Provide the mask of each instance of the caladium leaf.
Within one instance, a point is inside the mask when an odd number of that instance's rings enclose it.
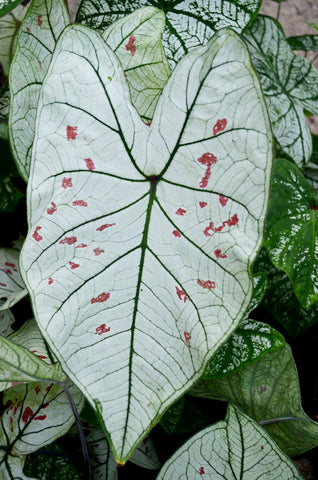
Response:
[[[259,270],[263,270],[266,274],[268,279],[268,288],[262,303],[265,307],[286,330],[291,337],[294,338],[301,333],[310,327],[318,321],[318,305],[317,303],[308,309],[302,307],[296,297],[292,286],[288,277],[284,272],[277,269],[268,258],[265,249],[262,249],[257,258],[254,266]]]
[[[0,311],[0,335],[6,337],[12,333],[14,332],[12,328],[11,327],[15,320],[13,315],[11,311],[9,309],[7,310]]]
[[[271,480],[283,479],[288,480],[296,479],[301,480],[302,477],[292,462],[280,449],[266,432],[255,422],[235,406],[230,403],[225,420],[203,430],[191,438],[167,461],[158,475],[157,480],[174,480],[184,478],[205,478],[231,480],[241,479],[248,480],[254,480],[260,478]]]
[[[317,193],[304,177],[295,165],[284,159],[276,159],[274,165],[272,189],[264,244],[270,258],[276,267],[284,271],[288,276],[293,286],[295,294],[303,307],[308,308],[318,301],[318,230],[317,226],[318,218],[318,197]]]
[[[220,0],[196,0],[192,2],[185,0],[168,1],[164,3],[160,1],[140,0],[96,0],[83,0],[77,14],[77,21],[91,27],[102,31],[116,20],[141,7],[148,6],[156,7],[164,12],[166,16],[166,26],[163,32],[163,41],[170,64],[173,67],[179,59],[191,49],[207,42],[216,31],[224,27],[230,27],[239,33],[251,22],[256,15],[261,5],[261,0]]]
[[[169,405],[173,402],[201,376],[208,360],[236,327],[249,303],[252,289],[249,268],[261,244],[271,167],[271,138],[266,110],[257,78],[251,66],[246,46],[234,31],[224,29],[217,33],[207,45],[190,53],[173,72],[161,96],[150,128],[144,124],[130,103],[128,87],[117,59],[97,32],[80,25],[72,25],[63,32],[56,47],[40,96],[28,201],[30,230],[22,252],[23,275],[31,293],[35,313],[40,327],[66,372],[80,388],[105,422],[108,437],[117,461],[124,463]]]
[[[245,314],[245,319],[247,319],[253,310],[255,310],[260,304],[266,292],[267,288],[267,278],[265,273],[263,272],[258,272],[253,275],[253,295],[248,308]]]
[[[287,345],[282,349],[271,353],[242,369],[222,379],[202,380],[191,390],[191,394],[208,398],[227,399],[233,401],[255,420],[261,423],[276,442],[289,456],[296,456],[318,445],[318,423],[310,419],[304,412],[301,405],[300,389],[296,366],[289,345]]]
[[[22,298],[27,295],[27,291],[25,287],[19,271],[19,259],[20,251],[14,249],[0,248],[0,310],[4,310],[8,309],[18,302]]]
[[[137,465],[142,468],[150,470],[158,470],[161,466],[154,444],[150,436],[147,436],[140,444],[134,452],[130,459],[131,462]]]
[[[314,51],[318,51],[318,35],[311,35],[307,34],[309,35],[296,36],[292,37],[288,37],[287,40],[292,50]]]
[[[29,173],[31,156],[35,127],[35,118],[39,95],[44,77],[47,71],[56,42],[61,32],[70,21],[64,0],[33,0],[19,31],[17,43],[17,49],[10,72],[10,84],[11,100],[9,124],[10,141],[12,150],[22,177],[27,181]]]
[[[0,425],[0,469],[1,477],[8,480],[29,478],[22,475],[22,469],[27,455],[50,443],[66,433],[74,422],[74,416],[62,386],[58,385],[49,385],[45,383],[32,383],[24,385],[18,385],[5,391],[3,397],[4,410],[2,414]],[[69,389],[77,409],[81,410],[83,403],[83,397],[77,388],[71,385]]]
[[[2,64],[3,70],[5,75],[8,76],[9,72],[9,68],[15,52],[18,32],[22,21],[28,9],[28,5],[21,4],[0,19],[0,63]]]
[[[314,66],[306,59],[293,54],[279,23],[270,17],[258,16],[251,26],[244,32],[244,38],[247,42],[254,66],[259,74],[268,108],[274,134],[283,151],[292,158],[297,165],[301,167],[310,159],[312,148],[311,132],[306,124],[302,108],[305,108],[314,114],[318,115],[318,73]]]
[[[103,37],[112,50],[115,52],[120,61],[129,85],[132,102],[139,114],[147,124],[151,121],[159,96],[170,74],[170,71],[164,50],[161,40],[161,34],[165,24],[165,16],[163,12],[153,7],[144,7],[121,19],[108,27],[103,33]]]
[[[0,17],[2,17],[12,10],[17,6],[22,3],[23,4],[28,4],[30,0],[23,0],[25,1],[19,0],[0,0]]]
[[[0,89],[0,138],[4,139],[8,139],[8,125],[9,105],[10,94],[9,91],[8,84],[7,84]]]
[[[94,427],[88,426],[84,430],[85,438],[88,450],[92,473],[92,480],[98,480],[102,479],[109,480],[118,480],[118,475],[116,462],[103,431]]]

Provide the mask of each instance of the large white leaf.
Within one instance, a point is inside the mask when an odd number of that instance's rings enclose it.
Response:
[[[271,163],[271,139],[267,115],[258,81],[252,68],[245,45],[232,30],[219,31],[206,46],[192,52],[178,65],[162,93],[150,128],[144,124],[129,101],[129,90],[117,58],[97,33],[83,26],[73,25],[65,30],[58,43],[40,96],[28,199],[30,230],[23,249],[21,263],[40,327],[61,362],[63,369],[81,389],[102,417],[117,461],[124,462],[167,408],[202,375],[207,361],[237,326],[250,300],[252,288],[250,266],[260,246],[267,205]]]

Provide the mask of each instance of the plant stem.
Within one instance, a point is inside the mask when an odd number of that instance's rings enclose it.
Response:
[[[259,425],[263,426],[274,423],[290,421],[302,421],[307,422],[307,420],[305,419],[300,418],[296,417],[280,417],[276,418],[259,421]]]

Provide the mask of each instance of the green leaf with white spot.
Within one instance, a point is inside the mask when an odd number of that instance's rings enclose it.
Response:
[[[260,304],[266,292],[267,288],[267,278],[265,273],[263,272],[258,272],[253,275],[253,295],[248,308],[245,314],[245,319],[249,319],[248,318],[252,311],[256,309]],[[254,270],[255,272],[255,267]]]
[[[52,385],[45,383],[31,383],[24,385],[18,385],[5,391],[3,397],[3,411],[0,424],[0,473],[1,479],[9,480],[16,479],[23,480],[28,478],[22,472],[26,457],[31,453],[52,442],[67,432],[74,422],[74,416],[66,395],[61,385]],[[76,407],[80,411],[83,405],[83,396],[74,385],[70,385],[69,389]]]
[[[288,37],[287,40],[292,50],[313,51],[318,51],[318,35],[311,35],[307,34],[309,35],[305,35],[290,37]]]
[[[244,43],[234,31],[225,29],[217,33],[207,45],[191,52],[175,69],[161,95],[150,127],[144,124],[131,104],[128,87],[117,57],[96,31],[80,25],[66,27],[58,42],[40,95],[28,200],[30,230],[22,251],[21,264],[39,326],[67,374],[78,386],[102,418],[117,462],[124,463],[167,408],[202,375],[207,362],[238,324],[248,306],[252,292],[250,267],[261,244],[269,190],[272,144],[268,118],[260,87]]]
[[[38,101],[42,83],[48,68],[56,42],[61,32],[69,23],[69,17],[64,0],[33,0],[21,26],[17,40],[17,50],[11,67],[9,80],[10,84],[11,100],[9,122],[9,130],[11,146],[20,174],[27,181],[29,173],[31,156],[35,130],[35,120]]]
[[[292,284],[296,296],[303,308],[309,308],[318,302],[318,195],[314,188],[310,185],[296,166],[285,159],[276,159],[274,164],[272,188],[264,244],[270,259],[277,268],[284,271],[288,276]]]
[[[16,49],[17,41],[17,35],[23,19],[28,9],[28,5],[24,6],[22,3],[5,15],[0,19],[0,63],[2,64],[3,70],[5,75],[8,76],[9,72],[10,65],[14,55]]]
[[[83,0],[78,11],[76,21],[101,31],[118,19],[141,7],[150,6],[160,9],[166,14],[166,26],[163,32],[163,41],[170,65],[174,67],[177,61],[182,57],[192,48],[197,47],[207,42],[217,30],[228,26],[239,33],[254,19],[261,5],[261,0],[194,0],[190,2],[186,0],[169,0],[165,2],[144,0]]]
[[[144,7],[124,17],[108,27],[103,33],[103,38],[110,47],[116,54],[120,61],[129,85],[131,96],[131,100],[137,111],[146,123],[151,122],[158,99],[165,84],[170,74],[170,71],[163,46],[161,40],[161,34],[165,24],[165,15],[161,10],[151,7]]]
[[[10,308],[28,294],[20,274],[19,261],[20,252],[19,250],[4,248],[0,248],[0,310],[5,310]]]
[[[310,129],[306,124],[303,109],[305,108],[314,114],[318,115],[318,72],[312,64],[306,59],[293,54],[279,23],[270,17],[258,16],[251,26],[244,32],[244,38],[247,43],[252,58],[253,64],[259,74],[268,108],[274,134],[278,143],[285,153],[300,167],[304,165],[309,161],[312,150],[312,143]]]
[[[245,480],[254,480],[258,478],[263,478],[267,480],[290,480],[294,479],[301,480],[302,477],[292,462],[280,449],[266,432],[249,417],[235,406],[230,404],[228,408],[225,420],[203,430],[188,440],[165,464],[158,475],[157,480],[175,480],[201,478],[232,480],[240,479]]]
[[[226,399],[232,401],[240,407],[249,415],[263,426],[284,452],[290,456],[296,456],[318,445],[318,423],[310,419],[302,409],[299,383],[297,371],[290,347],[286,344],[284,348],[262,357],[252,364],[222,379],[202,380],[191,390],[191,395],[208,398]]]

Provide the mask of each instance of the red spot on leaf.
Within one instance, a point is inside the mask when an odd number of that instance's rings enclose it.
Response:
[[[48,392],[49,392],[52,386],[51,384],[50,386],[46,387],[45,391],[46,390]]]
[[[72,270],[75,269],[79,268],[81,266],[78,264],[70,261],[69,264]]]
[[[228,200],[229,199],[221,195],[219,195],[219,202],[222,206],[223,207],[227,204]]]
[[[264,446],[259,447],[262,449],[260,450],[264,450]]]
[[[205,289],[214,289],[215,287],[215,282],[208,280],[205,281],[201,280],[198,279],[197,282],[198,285]]]
[[[107,293],[103,292],[103,293],[99,295],[95,298],[92,298],[90,303],[92,304],[97,303],[101,303],[107,301],[110,297],[110,293]]]
[[[58,242],[60,243],[58,244],[65,244],[70,245],[74,244],[77,240],[77,238],[75,237],[66,237]]]
[[[78,127],[77,126],[73,126],[67,125],[66,129],[67,139],[68,140],[75,140],[77,135],[78,135],[77,131]]]
[[[211,233],[209,233],[210,231],[213,232],[214,230],[213,222],[209,222],[209,225],[205,228],[203,232],[205,236],[211,236]]]
[[[115,225],[117,224],[115,223],[111,223],[113,224],[106,224],[102,225],[95,230],[97,231],[102,231],[106,229]]]
[[[205,474],[204,467],[200,467],[199,472],[200,475],[204,475]]]
[[[110,331],[110,327],[107,327],[106,324],[101,324],[100,326],[96,328],[95,333],[95,334],[100,335],[104,334]]]
[[[38,420],[42,421],[46,419],[48,417],[45,415],[40,415],[36,417],[35,416],[34,420]]]
[[[26,30],[29,35],[30,33],[30,28],[28,27],[27,26]]]
[[[87,202],[86,202],[82,200],[76,200],[72,202],[72,206],[81,206],[86,207],[88,206]]]
[[[51,215],[55,212],[57,211],[57,207],[55,203],[53,202],[51,202],[51,208],[49,208],[46,210],[47,214]],[[66,188],[65,186],[64,188]]]
[[[72,180],[72,178],[68,178],[64,177],[62,181],[62,185],[60,186],[65,189],[69,187],[69,188],[73,187]]]
[[[181,236],[180,232],[176,230],[175,230],[172,232],[173,234],[176,238],[180,238]]]
[[[132,56],[134,56],[136,51],[135,40],[136,40],[135,36],[131,35],[130,34],[129,39],[128,43],[125,46],[126,50],[131,52]]]
[[[41,408],[41,409],[45,409],[49,407],[49,403],[44,404]]]
[[[11,267],[14,271],[17,271],[16,266],[15,264],[9,262],[5,262],[5,266]]]
[[[189,344],[189,342],[191,338],[191,336],[188,332],[184,331],[184,337],[187,344]]]
[[[267,387],[262,385],[260,385],[260,392],[263,393],[267,391]]]
[[[37,60],[39,65],[40,70],[42,70],[42,62],[39,60]]]
[[[183,301],[185,304],[188,298],[185,293],[185,292],[181,290],[176,286],[176,291],[177,295],[180,300],[184,300]]]
[[[186,212],[186,210],[181,208],[180,208],[174,213],[177,215],[183,216]]]
[[[217,159],[214,155],[208,152],[207,152],[197,159],[198,162],[207,167],[205,174],[201,181],[199,185],[202,189],[207,187],[211,174],[211,166],[216,163]]]
[[[37,355],[37,350],[32,350],[32,354],[33,352],[38,358],[43,359],[47,359],[47,357],[42,355]]]
[[[86,167],[90,170],[95,170],[96,168],[96,167],[92,159],[90,158],[86,158],[88,159],[84,159],[85,163],[86,163]]]
[[[222,253],[220,249],[216,249],[214,252],[214,253],[217,259],[218,258],[227,258],[227,255],[222,255]]]
[[[33,414],[33,412],[30,407],[26,407],[26,408],[23,413],[22,416],[22,420],[24,424],[25,422],[25,424],[32,418]]]
[[[98,256],[103,253],[105,252],[105,250],[98,248],[96,248],[93,250],[95,255]]]
[[[38,26],[41,27],[43,22],[42,19],[42,15],[38,15],[37,20]]]
[[[13,273],[10,269],[5,269],[5,273],[6,273],[10,275],[14,274]]]
[[[199,202],[200,209],[201,208],[203,208],[207,206],[207,202]]]
[[[39,386],[37,386],[36,385],[35,390],[36,395],[38,395],[40,391],[41,390]]]
[[[0,281],[0,286],[3,287],[7,287],[7,285],[1,282]]]
[[[220,132],[224,130],[226,128],[227,124],[227,120],[225,119],[218,119],[216,123],[213,127],[213,135],[215,135]]]
[[[53,282],[53,280],[50,276],[48,279],[48,285],[51,285]]]
[[[33,232],[32,237],[38,242],[42,240],[44,238],[38,233],[41,228],[42,230],[42,227],[38,226],[35,228],[34,234]]]
[[[87,244],[82,243],[77,246],[75,247],[78,248],[86,248],[87,246]]]

